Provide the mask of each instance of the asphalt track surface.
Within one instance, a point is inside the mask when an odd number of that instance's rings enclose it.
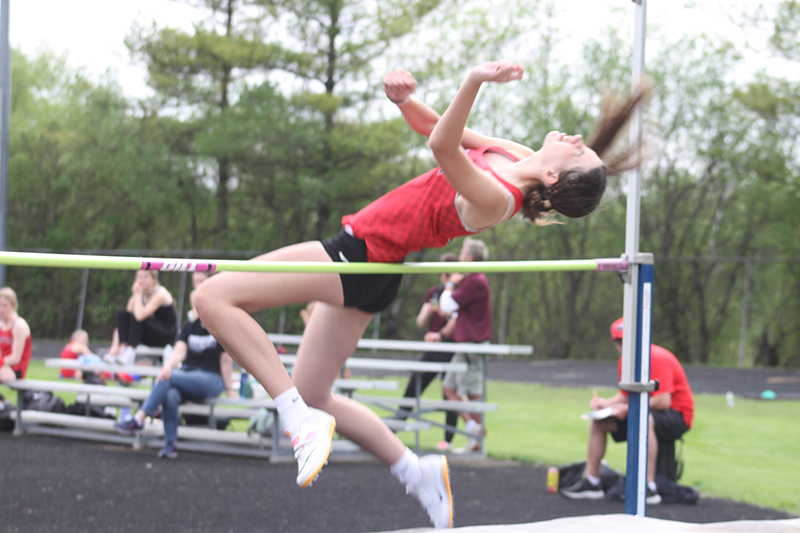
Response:
[[[176,461],[158,460],[153,449],[135,451],[127,447],[42,436],[13,437],[10,433],[0,433],[0,532],[130,532],[153,531],[176,532],[246,532],[257,531],[354,533],[385,531],[429,526],[428,518],[420,506],[390,474],[387,467],[374,461],[329,464],[311,489],[298,489],[295,484],[296,466],[292,463],[272,463],[264,460],[181,452]],[[528,523],[564,517],[624,513],[623,504],[604,501],[574,501],[546,492],[546,468],[537,466],[489,460],[452,461],[451,476],[455,506],[455,526]],[[567,386],[608,386],[617,380],[614,363],[521,361],[502,360],[488,364],[489,379],[539,382]],[[780,397],[798,397],[800,372],[696,368],[686,368],[694,392],[723,393],[729,390],[740,396],[757,397],[767,386]],[[703,495],[698,504],[649,506],[647,516],[684,522],[707,523],[741,520],[773,520],[793,517],[783,512]]]
[[[384,465],[374,462],[332,463],[325,467],[318,481],[307,490],[295,487],[296,466],[292,464],[183,452],[176,461],[158,460],[153,450],[135,451],[125,447],[40,436],[14,437],[4,432],[0,436],[1,470],[0,531],[9,532],[240,532],[347,533],[384,531],[429,526],[428,518],[416,500],[408,495]],[[451,480],[455,505],[455,526],[526,523],[571,516],[624,513],[623,504],[600,501],[574,501],[546,492],[546,471],[543,467],[486,460],[451,463]],[[697,523],[790,518],[786,513],[702,495],[698,504],[649,506],[648,517]]]

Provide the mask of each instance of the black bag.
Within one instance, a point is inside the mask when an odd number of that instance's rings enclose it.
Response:
[[[3,398],[0,401],[0,431],[9,432],[13,431],[15,426],[15,421],[10,414],[15,410],[15,404]]]
[[[66,409],[65,405],[62,399],[49,391],[37,391],[29,390],[24,392],[19,400],[23,410],[33,410],[57,413],[64,413]]]
[[[102,407],[95,405],[89,405],[89,412],[88,416],[95,418],[115,419],[115,415],[107,414]],[[86,416],[86,403],[77,402],[65,408],[65,413],[73,415]]]
[[[698,490],[693,487],[678,484],[666,476],[657,474],[655,480],[658,492],[664,504],[676,503],[683,504],[696,504],[700,496]],[[625,498],[625,478],[623,477],[610,489],[606,491],[606,499],[613,501],[624,502]]]
[[[696,488],[679,484],[665,476],[656,475],[656,484],[663,503],[697,504],[700,496],[699,492]]]
[[[182,416],[186,425],[192,427],[209,427],[209,417],[206,415],[202,415],[183,413]],[[215,417],[216,427],[217,430],[226,430],[230,422],[230,418],[225,418]]]
[[[559,487],[564,488],[569,487],[581,480],[585,471],[586,461],[565,465],[559,468]],[[609,467],[605,461],[601,461],[599,472],[599,476],[603,490],[608,491],[620,478],[625,479],[622,473]]]

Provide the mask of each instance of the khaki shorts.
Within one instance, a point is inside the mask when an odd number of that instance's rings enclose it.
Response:
[[[468,363],[468,367],[467,371],[463,373],[452,372],[448,371],[445,375],[442,382],[442,386],[455,390],[459,396],[468,396],[470,397],[483,396],[484,392],[484,385],[483,381],[484,377],[485,358],[483,355],[460,353],[456,353],[450,362]]]

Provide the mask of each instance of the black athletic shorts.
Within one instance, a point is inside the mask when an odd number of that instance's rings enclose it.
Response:
[[[395,297],[399,289],[403,274],[340,274],[344,295],[344,305],[348,307],[354,307],[369,313],[377,313],[387,308]],[[350,235],[343,230],[335,237],[321,242],[333,262],[367,262],[367,247],[365,242]]]
[[[686,424],[682,414],[671,408],[665,410],[649,411],[654,417],[656,438],[660,441],[673,441],[678,439],[689,429]],[[623,442],[627,440],[627,420],[617,420],[617,430],[611,434],[615,442]]]

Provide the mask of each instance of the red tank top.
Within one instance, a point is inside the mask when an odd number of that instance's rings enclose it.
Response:
[[[439,167],[413,179],[376,200],[356,213],[342,217],[343,228],[350,228],[353,236],[366,242],[368,262],[402,262],[407,254],[425,248],[439,248],[445,246],[454,238],[477,233],[464,227],[455,204],[456,192]],[[490,172],[515,198],[514,214],[522,207],[523,197],[521,191],[501,178],[490,169],[483,156],[486,151],[501,153],[514,161],[519,159],[500,148],[492,147],[467,150],[468,157],[479,167]]]
[[[13,346],[13,327],[15,322],[7,329],[0,328],[0,355],[3,359],[8,356],[11,355]],[[26,339],[22,357],[19,363],[12,366],[13,371],[21,371],[21,377],[24,379],[32,353],[32,336],[29,335]]]

